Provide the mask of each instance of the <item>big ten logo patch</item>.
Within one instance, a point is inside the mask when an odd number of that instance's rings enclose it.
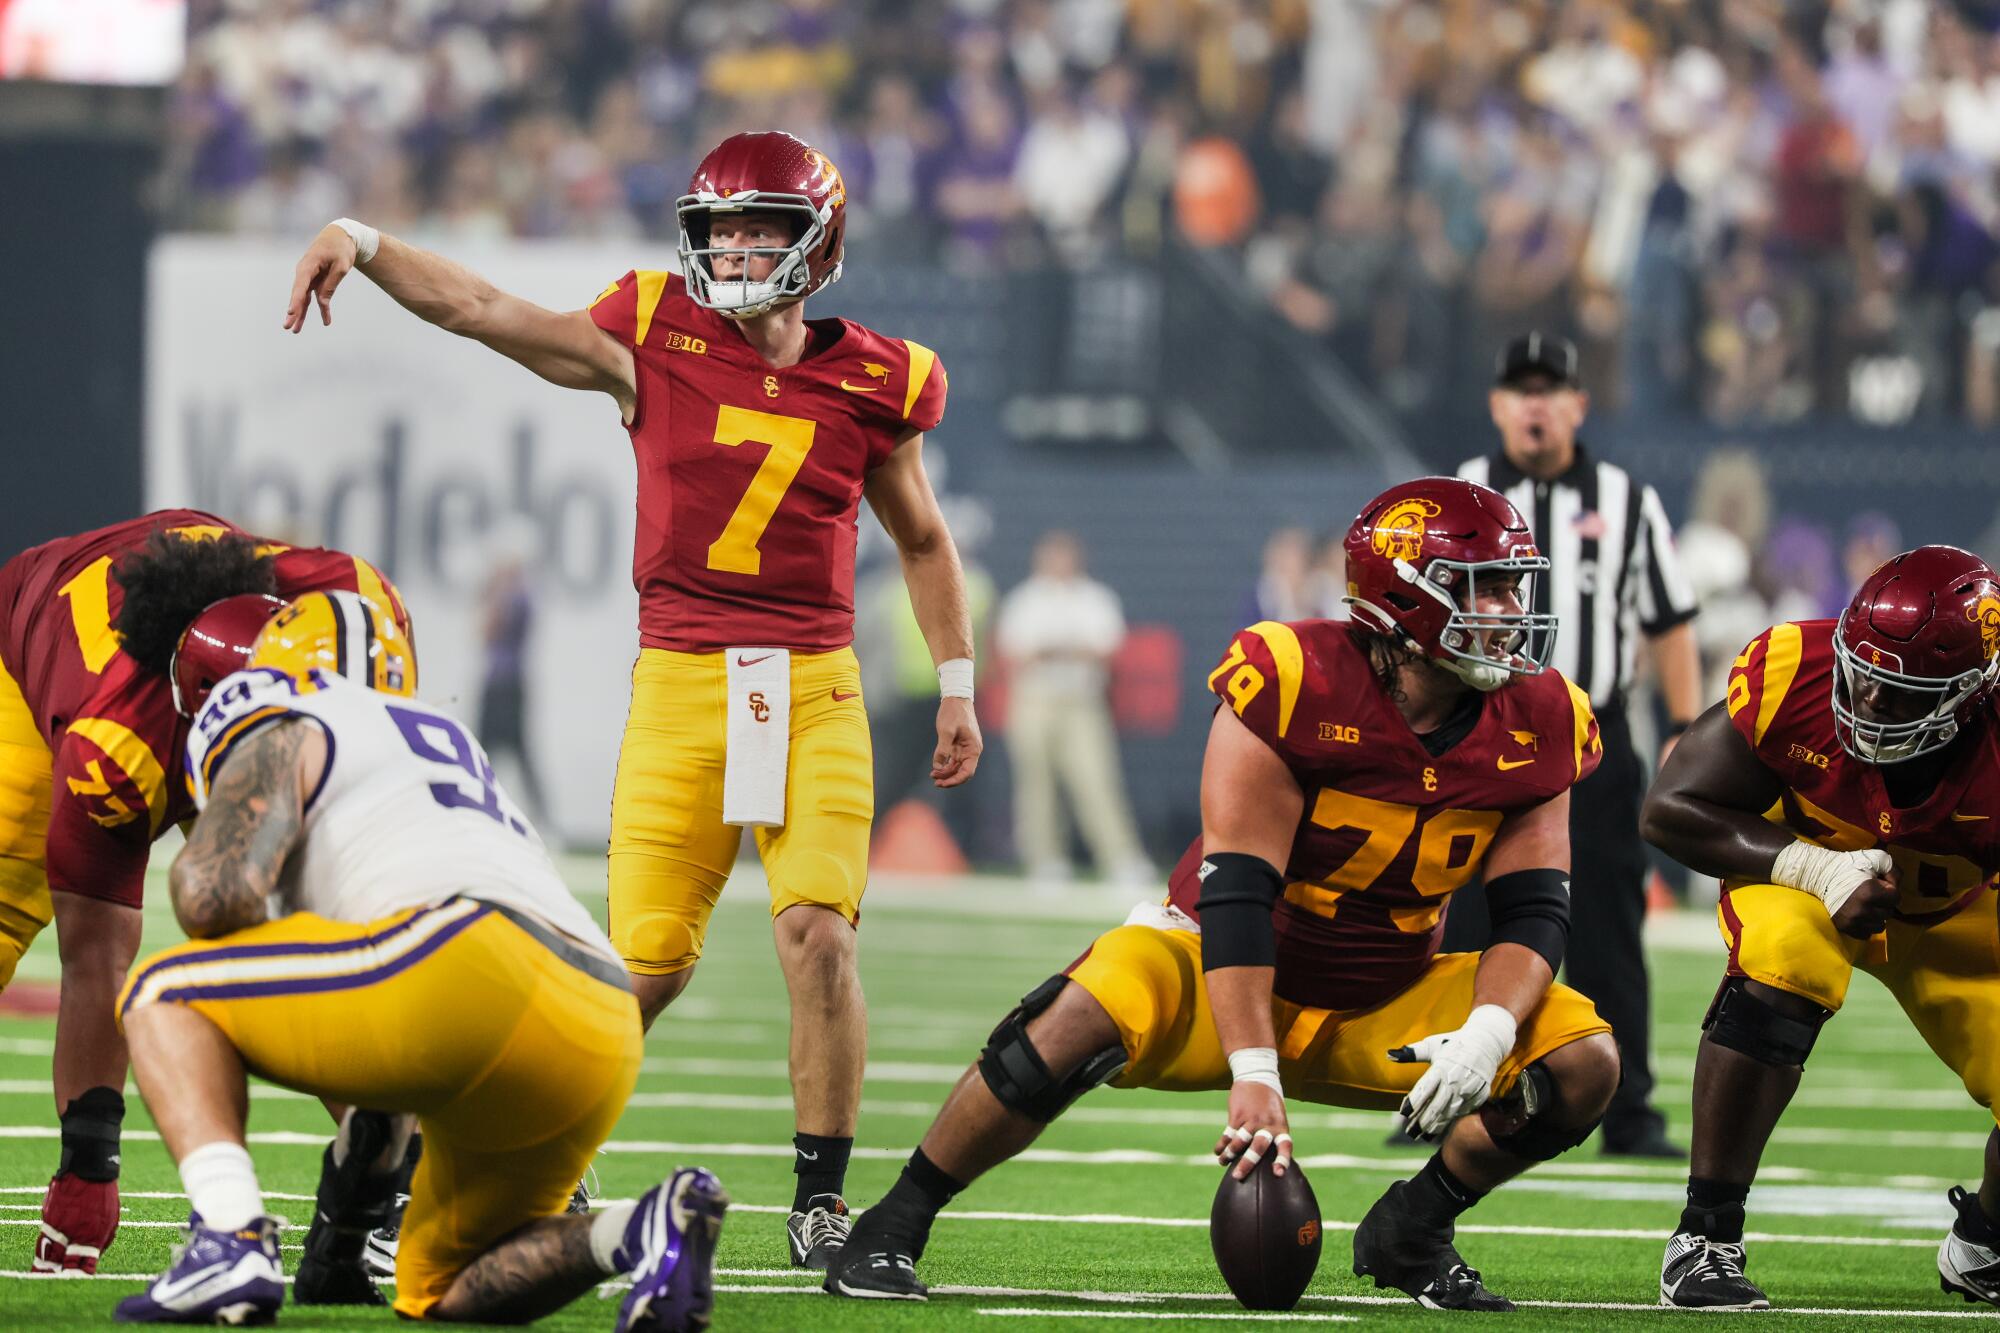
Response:
[[[697,355],[707,355],[708,345],[704,339],[677,331],[669,331],[667,335],[666,346],[669,351],[684,351]]]
[[[1788,757],[1796,761],[1802,762],[1823,770],[1829,769],[1829,761],[1827,757],[1796,743],[1791,743],[1788,749]]]
[[[1358,726],[1321,722],[1318,729],[1319,739],[1347,744],[1358,744],[1360,740]]]
[[[754,720],[759,723],[768,722],[770,715],[770,709],[763,691],[753,691],[748,696],[748,704]]]

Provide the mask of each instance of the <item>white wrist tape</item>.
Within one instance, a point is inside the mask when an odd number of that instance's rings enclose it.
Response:
[[[381,235],[378,229],[353,219],[342,217],[334,220],[332,224],[346,232],[355,243],[357,264],[365,264],[373,259],[379,248]]]
[[[1891,871],[1894,863],[1887,853],[1879,850],[1835,851],[1798,839],[1783,849],[1774,861],[1771,873],[1772,882],[1811,894],[1823,901],[1830,916],[1835,915],[1856,889],[1868,881]]]
[[[969,658],[958,658],[945,661],[937,666],[941,698],[961,698],[969,700],[974,699],[974,661]]]
[[[1229,1053],[1228,1059],[1233,1081],[1259,1083],[1282,1095],[1283,1091],[1279,1073],[1278,1056],[1275,1048],[1242,1048]]]

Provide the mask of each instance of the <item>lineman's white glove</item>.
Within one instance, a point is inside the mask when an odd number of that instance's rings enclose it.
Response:
[[[1434,1035],[1388,1053],[1397,1062],[1429,1062],[1431,1067],[1418,1081],[1400,1108],[1406,1122],[1420,1138],[1439,1139],[1456,1119],[1478,1108],[1488,1099],[1499,1066],[1514,1046],[1517,1024],[1513,1014],[1501,1006],[1489,1004],[1476,1007],[1459,1030]]]

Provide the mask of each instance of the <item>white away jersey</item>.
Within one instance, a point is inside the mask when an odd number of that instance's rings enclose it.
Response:
[[[232,749],[261,728],[287,718],[304,718],[321,727],[327,742],[327,767],[306,801],[304,830],[279,882],[280,912],[309,911],[336,921],[363,923],[461,894],[524,911],[611,958],[617,958],[603,932],[561,881],[538,835],[495,781],[493,765],[470,732],[450,716],[415,700],[389,695],[317,668],[299,679],[269,667],[232,674],[215,688],[191,728],[185,762],[188,784],[198,808],[205,808],[213,780]]]

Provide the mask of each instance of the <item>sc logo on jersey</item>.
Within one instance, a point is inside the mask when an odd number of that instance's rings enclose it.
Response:
[[[748,696],[748,703],[754,720],[760,724],[769,721],[771,711],[763,691],[753,691]]]

